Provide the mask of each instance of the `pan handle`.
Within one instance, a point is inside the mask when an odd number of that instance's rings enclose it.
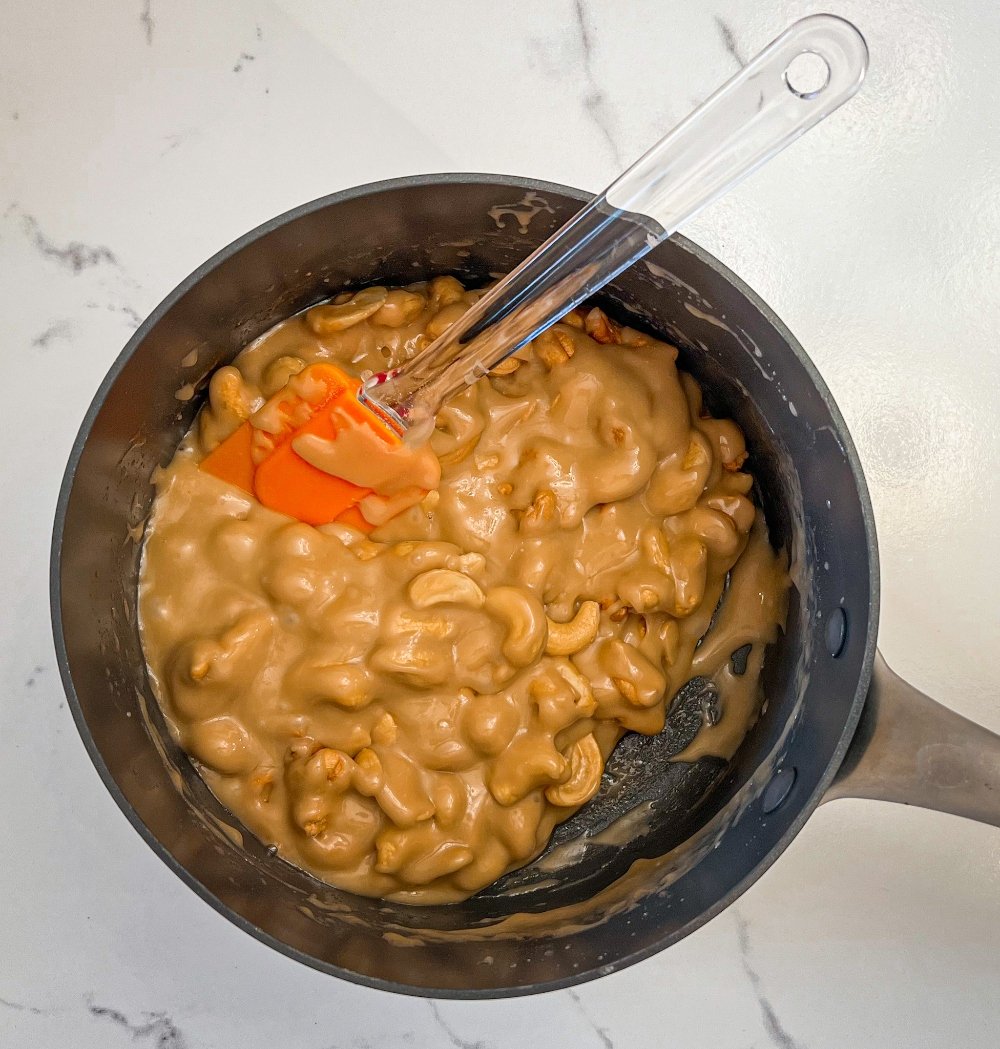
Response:
[[[1000,827],[1000,736],[932,700],[895,674],[877,652],[872,681],[858,728],[838,774],[823,800],[847,797],[886,800],[951,813]]]

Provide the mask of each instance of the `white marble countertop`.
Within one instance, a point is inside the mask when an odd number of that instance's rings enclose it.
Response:
[[[7,843],[0,881],[6,904],[0,980],[0,1044],[8,1048],[91,1047],[358,1049],[431,1045],[491,1049],[539,1044],[607,1049],[714,1045],[724,1049],[959,1046],[995,1049],[1000,1018],[1000,831],[963,820],[875,803],[839,802],[821,808],[778,864],[730,910],[666,953],[577,990],[512,1001],[439,1003],[362,989],[306,969],[246,936],[200,901],[160,863],[123,818],[92,769],[66,708],[54,661],[46,596],[50,524],[64,462],[81,417],[101,377],[139,321],[189,270],[240,233],[298,202],[368,180],[434,170],[484,170],[537,176],[596,190],[794,17],[811,10],[802,0],[544,0],[537,2],[262,0],[209,4],[193,0],[6,0],[0,46],[0,271],[6,399],[3,448],[0,808]],[[851,426],[869,477],[880,532],[884,594],[881,645],[890,663],[922,689],[997,730],[1000,726],[997,534],[1000,390],[1000,125],[995,99],[1000,10],[991,0],[838,0],[835,10],[855,20],[870,40],[873,67],[862,96],[699,220],[690,234],[744,277],[793,329],[823,373]]]

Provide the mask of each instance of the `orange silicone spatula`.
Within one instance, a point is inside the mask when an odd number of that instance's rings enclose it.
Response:
[[[249,435],[238,431],[203,461],[204,468],[255,493],[266,505],[315,524],[328,521],[358,505],[370,491],[312,467],[294,451],[295,437],[308,432],[336,438],[332,413],[351,426],[369,427],[388,448],[425,440],[442,405],[629,267],[687,220],[852,97],[865,77],[868,55],[864,39],[852,24],[833,15],[812,15],[792,25],[477,302],[420,355],[391,372],[378,374],[363,385],[329,365],[313,365],[295,377],[277,398],[290,397],[279,432],[270,444],[255,432],[262,414],[266,423],[274,398],[253,418]],[[328,396],[311,398],[292,389],[302,375],[325,386]],[[315,368],[330,370],[307,376]]]
[[[331,364],[319,363],[308,366],[267,402],[250,421],[244,423],[201,462],[201,469],[256,496],[262,504],[311,524],[323,524],[339,519],[366,530],[370,527],[355,507],[371,491],[313,466],[292,450],[295,438],[306,433],[333,440],[336,436],[333,421],[333,409],[368,427],[389,446],[399,443],[401,438],[358,401],[359,381]]]

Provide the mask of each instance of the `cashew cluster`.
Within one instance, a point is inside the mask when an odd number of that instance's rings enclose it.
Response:
[[[736,425],[705,412],[698,384],[677,369],[675,348],[619,323],[598,307],[579,307],[449,402],[440,413],[429,445],[442,465],[441,487],[368,535],[341,521],[317,529],[282,517],[198,469],[198,460],[285,386],[311,404],[307,364],[330,359],[360,376],[410,360],[465,313],[479,296],[449,275],[403,287],[350,288],[275,327],[211,377],[206,404],[182,449],[161,476],[143,560],[140,603],[145,651],[158,694],[179,739],[219,798],[283,857],[348,890],[420,904],[462,899],[539,854],[555,827],[599,792],[605,761],[624,731],[659,732],[671,697],[696,673],[713,679],[722,697],[722,719],[697,737],[704,752],[728,757],[757,714],[762,653],[782,622],[786,576],[753,503],[746,445]],[[262,456],[287,420],[279,403],[273,419],[255,419],[253,455]],[[739,676],[729,663],[733,650],[752,646]]]

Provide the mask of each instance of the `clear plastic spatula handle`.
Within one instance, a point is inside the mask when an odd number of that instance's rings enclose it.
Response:
[[[427,436],[440,406],[585,300],[700,211],[852,97],[860,87],[867,68],[868,52],[863,36],[850,22],[833,15],[817,14],[793,24],[492,289],[412,362],[368,381],[363,394],[416,439]]]

